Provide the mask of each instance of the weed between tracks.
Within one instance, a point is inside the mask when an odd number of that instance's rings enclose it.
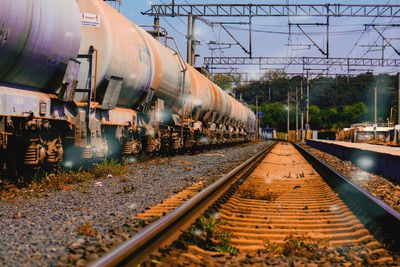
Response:
[[[255,185],[250,183],[247,187],[240,188],[239,191],[240,197],[244,198],[253,199],[263,200],[270,201],[274,201],[278,196],[278,194],[267,189],[266,191],[260,191],[260,188]]]
[[[93,237],[95,236],[97,232],[93,227],[93,222],[91,221],[87,221],[87,222],[77,227],[76,232],[77,230],[78,235],[86,236],[89,237]]]
[[[189,243],[197,246],[205,250],[221,252],[226,252],[235,255],[240,251],[236,247],[232,246],[230,240],[232,236],[231,232],[222,231],[221,226],[226,223],[222,220],[218,219],[214,216],[210,217],[206,217],[202,216],[183,236],[183,240]]]
[[[268,241],[265,243],[266,251],[268,258],[271,258],[278,255],[291,256],[304,257],[308,259],[317,259],[321,258],[324,254],[326,250],[326,246],[322,246],[318,242],[306,236],[298,236],[288,235],[285,239],[283,244],[275,244]]]

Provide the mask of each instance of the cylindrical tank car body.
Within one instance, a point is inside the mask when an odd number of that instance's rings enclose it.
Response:
[[[190,79],[186,79],[184,85],[182,81],[184,66],[181,66],[178,56],[171,50],[162,45],[149,34],[123,16],[104,1],[94,0],[77,0],[81,12],[82,28],[82,42],[80,48],[80,54],[89,54],[91,49],[96,49],[97,58],[96,90],[101,94],[107,85],[107,81],[113,76],[123,79],[122,89],[117,104],[122,107],[135,107],[142,103],[144,99],[151,91],[165,101],[166,106],[173,107],[177,110],[182,106],[183,100],[189,91]],[[81,68],[79,84],[85,84],[88,76],[85,68]],[[84,100],[88,94],[83,94],[80,100]]]
[[[0,82],[39,88],[43,91],[48,92],[52,92],[58,89],[51,86],[59,85],[64,75],[69,59],[76,59],[78,54],[81,38],[79,14],[79,10],[75,1],[33,0],[22,0],[16,1],[4,0],[0,0]]]

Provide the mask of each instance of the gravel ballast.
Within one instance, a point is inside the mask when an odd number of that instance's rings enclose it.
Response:
[[[211,183],[258,152],[266,143],[252,143],[228,148],[207,151],[194,155],[182,155],[166,158],[156,158],[147,160],[129,165],[126,175],[115,177],[110,176],[79,184],[60,191],[49,190],[37,196],[28,194],[22,189],[20,195],[0,201],[0,266],[64,266],[68,265],[85,266],[106,252],[112,247],[120,244],[149,223],[148,221],[142,221],[132,218],[137,214],[177,193],[196,182],[203,181],[206,186]]]
[[[367,172],[361,169],[349,161],[344,161],[330,154],[317,149],[311,147],[307,145],[302,145],[302,147],[311,153],[324,162],[331,166],[343,175],[347,177],[354,183],[360,186],[366,190],[372,195],[377,198],[383,201],[387,204],[392,207],[400,213],[400,185],[396,185],[388,179],[384,177]]]
[[[389,264],[383,260],[382,263],[376,261],[380,254],[372,249],[361,246],[348,246],[326,247],[323,245],[318,245],[316,250],[308,255],[296,255],[295,249],[288,251],[284,254],[271,251],[263,250],[248,253],[240,252],[235,256],[225,252],[206,251],[194,245],[187,245],[179,240],[169,247],[152,255],[150,260],[148,260],[141,265],[145,267],[155,266],[154,262],[160,263],[158,266],[168,267],[181,266],[194,266],[198,267],[205,266],[212,266],[216,267],[233,266],[237,267],[250,266],[264,267],[269,266],[275,266],[284,267],[288,266],[299,267],[323,267],[342,266],[346,267],[377,266],[387,267],[388,266],[398,266],[398,263]]]

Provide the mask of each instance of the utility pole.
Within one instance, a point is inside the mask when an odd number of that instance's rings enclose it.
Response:
[[[397,109],[397,124],[400,125],[400,72],[397,73],[398,83],[398,90]],[[394,138],[396,143],[398,143],[400,131],[398,130],[396,130],[396,119],[394,118],[393,117],[394,127],[395,127],[394,134]]]
[[[398,108],[397,112],[398,118],[397,122],[400,126],[400,72],[397,73],[398,79]]]
[[[330,16],[327,16],[326,19],[326,57],[329,58],[330,51],[329,50],[329,42],[330,28],[329,30],[330,24]],[[327,9],[327,14],[329,14],[329,5],[328,3],[326,7]]]
[[[289,138],[290,122],[290,92],[288,89],[287,98],[287,139],[289,142]]]
[[[256,139],[259,139],[259,111],[258,98],[258,94],[256,97]]]
[[[252,58],[252,17],[250,14],[249,19],[249,57]]]
[[[271,87],[269,84],[269,102],[271,102]]]
[[[375,83],[374,92],[374,138],[376,141],[377,135],[378,118],[378,114],[377,93],[377,84],[378,82]]]
[[[299,131],[298,126],[298,114],[299,116],[298,111],[299,106],[298,101],[298,88],[296,85],[295,92],[296,96],[295,94],[296,108],[296,136],[295,140],[297,143],[298,139],[298,129]]]
[[[304,142],[304,103],[303,86],[304,77],[302,76],[300,92],[300,97],[301,105],[300,109],[301,109],[301,141]]]
[[[305,139],[307,140],[308,136],[308,131],[310,127],[309,124],[309,115],[310,97],[310,84],[309,77],[309,73],[307,70],[306,76],[307,74],[306,79],[307,77],[306,86],[307,86],[306,90],[306,135]]]
[[[156,40],[160,41],[158,40],[160,40],[159,27],[160,20],[158,16],[155,16],[154,19],[154,30],[156,34],[156,38],[155,36]]]
[[[187,41],[187,61],[189,65],[194,66],[195,64],[195,56],[194,49],[195,51],[194,44],[194,18],[192,14],[189,14],[188,17],[188,22]]]

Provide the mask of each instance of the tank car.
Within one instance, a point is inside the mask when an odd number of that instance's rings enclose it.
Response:
[[[54,1],[50,0],[32,1],[18,1],[0,0],[0,164],[2,168],[6,162],[9,170],[16,170],[16,166],[22,163],[27,166],[35,166],[42,163],[56,164],[63,159],[63,140],[72,127],[71,123],[76,113],[72,102],[64,102],[59,95],[59,91],[68,90],[74,86],[73,74],[77,71],[75,61],[78,55],[81,41],[81,26],[78,7],[74,1]]]
[[[55,164],[86,159],[101,159],[111,154],[128,156],[143,153],[156,153],[165,148],[176,150],[197,146],[242,141],[252,136],[255,128],[255,115],[247,106],[232,97],[184,61],[177,49],[161,43],[143,29],[133,23],[102,0],[22,0],[18,1],[0,0],[0,164],[14,171],[18,164],[33,167],[43,164]]]

